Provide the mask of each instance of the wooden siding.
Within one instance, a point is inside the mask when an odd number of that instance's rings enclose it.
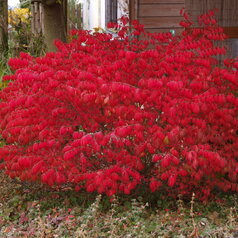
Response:
[[[169,17],[180,16],[181,4],[160,4],[155,7],[154,6],[153,4],[142,4],[139,9],[139,16],[142,17]]]
[[[162,32],[163,30],[167,31],[171,30],[175,30],[176,33],[178,29],[182,29],[178,23],[183,19],[180,15],[180,11],[185,5],[185,0],[130,0],[130,15],[131,19],[137,19],[140,23],[144,25],[146,30],[156,32]]]
[[[154,33],[169,32],[171,32],[171,28],[158,28],[160,29],[156,28],[151,28],[150,27],[149,32]],[[183,28],[173,28],[173,29],[175,32],[175,34],[180,34],[183,30]]]
[[[163,29],[169,29],[177,31],[182,28],[179,26],[179,22],[183,19],[180,15],[180,11],[183,7],[192,15],[192,19],[195,23],[198,16],[212,9],[218,9],[217,13],[216,13],[219,25],[223,26],[226,32],[230,38],[238,38],[238,0],[130,0],[130,18],[139,20],[143,24],[145,25],[145,29],[152,30],[157,29],[159,33]]]
[[[192,15],[192,19],[196,22],[197,17],[202,14],[208,11],[213,9],[217,9],[216,13],[216,17],[218,21],[218,24],[224,28],[224,32],[230,37],[228,38],[238,38],[238,13],[237,15],[238,7],[238,1],[236,0],[200,0],[199,2],[196,0],[185,0],[185,7],[188,12]]]
[[[217,21],[218,19],[218,24],[224,28],[224,32],[228,35],[229,39],[228,39],[223,42],[217,42],[218,47],[219,46],[225,46],[227,49],[227,54],[225,57],[223,56],[220,57],[221,62],[224,58],[231,57],[233,58],[238,56],[237,53],[237,49],[236,40],[238,37],[238,1],[236,0],[198,0],[200,1],[194,0],[185,0],[185,8],[192,16],[192,20],[196,21],[197,17],[202,14],[207,12],[208,11],[213,9],[217,9],[216,16]]]
[[[170,29],[176,28],[180,28],[179,23],[182,18],[180,17],[152,17],[148,18],[140,18],[140,23],[145,25],[145,29],[156,28],[160,29],[167,28],[172,28]]]
[[[180,27],[179,22],[183,19],[180,15],[180,11],[183,7],[192,17],[192,19],[195,23],[196,27],[197,17],[206,12],[210,10],[217,9],[216,16],[217,21],[218,19],[218,24],[224,28],[224,32],[228,35],[229,39],[228,39],[223,42],[216,42],[217,46],[226,46],[228,54],[225,57],[231,57],[233,58],[238,56],[237,44],[238,34],[238,0],[130,0],[129,12],[131,20],[138,19],[140,23],[144,24],[146,30],[152,32],[168,32],[172,30],[175,34],[179,34],[182,32],[183,28]],[[220,63],[224,58],[224,56],[219,57]]]
[[[238,1],[236,0],[198,0],[200,1],[194,0],[185,0],[185,6],[186,10],[190,12],[193,18],[193,20],[196,20],[197,16],[198,16],[208,11],[213,9],[217,9],[218,10],[216,14],[218,21],[219,25],[223,26],[224,27],[234,27],[238,26],[238,16],[237,12],[238,8]]]

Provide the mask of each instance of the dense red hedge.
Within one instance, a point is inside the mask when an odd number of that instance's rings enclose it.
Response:
[[[66,44],[56,40],[57,53],[49,52],[43,57],[34,58],[23,52],[19,58],[10,59],[9,64],[16,73],[4,78],[11,81],[7,87],[0,92],[0,131],[7,144],[0,149],[0,158],[4,160],[1,166],[11,178],[19,176],[21,180],[34,181],[38,180],[51,186],[70,183],[78,190],[84,188],[89,192],[95,191],[109,195],[122,192],[128,194],[140,184],[147,184],[153,192],[162,188],[167,190],[169,194],[189,194],[194,191],[203,199],[207,198],[214,189],[238,191],[238,138],[237,134],[238,124],[237,116],[238,102],[237,93],[238,85],[237,74],[238,64],[233,60],[226,60],[224,67],[220,66],[216,56],[225,54],[225,49],[215,46],[215,42],[225,38],[222,28],[218,27],[212,11],[199,17],[200,28],[195,28],[185,13],[181,25],[186,28],[180,36],[173,36],[169,33],[152,34],[144,32],[143,26],[134,21],[132,29],[127,27],[127,19],[123,18],[117,38],[113,38],[110,34],[85,31],[73,31],[70,43]]]

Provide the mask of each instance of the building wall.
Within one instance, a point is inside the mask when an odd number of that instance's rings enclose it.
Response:
[[[176,33],[181,32],[182,28],[180,27],[179,22],[183,19],[180,15],[180,10],[185,7],[185,0],[130,0],[130,18],[139,20],[141,24],[144,24],[146,30],[153,32],[164,32],[173,31]]]
[[[146,30],[152,32],[166,32],[171,31],[174,33],[179,33],[184,29],[179,26],[179,22],[183,19],[180,15],[180,10],[183,8],[192,15],[192,20],[196,21],[197,17],[202,14],[208,11],[214,9],[218,9],[217,14],[218,24],[224,27],[224,31],[230,39],[218,44],[221,46],[226,46],[228,53],[226,57],[234,57],[238,56],[238,13],[238,0],[130,0],[130,19],[138,19],[140,23],[144,24]]]
[[[238,1],[236,0],[130,0],[130,14],[132,19],[138,19],[141,23],[145,25],[145,28],[152,32],[168,31],[169,30],[174,29],[177,31],[181,30],[179,23],[182,18],[180,15],[180,11],[183,7],[192,15],[192,19],[196,21],[196,17],[207,11],[213,9],[218,9],[217,16],[219,24],[225,28],[229,35],[233,35],[233,39],[238,33],[237,27],[238,25]]]
[[[219,43],[220,46],[225,46],[227,49],[227,54],[225,57],[230,57],[234,58],[238,56],[238,13],[237,15],[238,7],[238,1],[236,0],[202,0],[198,1],[194,0],[185,0],[185,4],[186,8],[191,14],[193,18],[194,22],[196,20],[197,16],[198,16],[210,10],[215,9],[216,9],[216,17],[218,21],[218,24],[224,28],[224,32],[228,35],[229,39]],[[221,57],[221,61],[224,58],[224,57]]]
[[[101,9],[101,5],[100,0],[92,0],[94,1],[90,1],[89,12],[89,28],[90,30],[94,28],[95,27],[99,27],[101,23],[100,22]]]
[[[81,0],[81,1],[83,4],[83,15],[84,29],[91,30],[96,27],[100,27],[103,29],[107,28],[106,27],[106,18],[105,20],[106,13],[105,4],[105,0]],[[119,6],[125,6],[124,2],[126,1],[124,0],[118,0],[118,9],[117,14],[119,19],[122,15],[127,14],[129,10],[126,11],[126,10]]]
[[[83,4],[83,28],[87,30],[92,30],[93,28],[101,26],[101,17],[103,13],[103,8],[102,8],[104,0],[83,0],[79,1]],[[104,10],[105,12],[105,7]]]
[[[100,27],[104,29],[105,29],[106,26],[105,21],[106,20],[105,17],[105,0],[101,0],[101,4],[100,17]]]
[[[208,10],[217,9],[216,14],[218,21],[219,25],[223,26],[224,27],[234,27],[238,25],[238,16],[237,12],[238,8],[238,1],[236,0],[198,0],[200,1],[194,0],[185,0],[185,4],[186,8],[192,15],[194,20],[196,20],[196,17],[208,11]]]

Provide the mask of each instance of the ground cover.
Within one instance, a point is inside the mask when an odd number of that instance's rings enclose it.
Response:
[[[0,237],[40,237],[44,238],[63,237],[150,237],[223,237],[227,238],[238,237],[238,199],[237,195],[231,194],[205,204],[197,201],[195,197],[188,201],[182,201],[182,198],[175,201],[157,194],[158,198],[154,197],[153,202],[148,202],[146,197],[121,196],[110,202],[108,198],[100,195],[90,194],[82,192],[79,193],[72,190],[66,186],[60,190],[54,190],[34,184],[24,183],[17,180],[12,180],[1,172],[0,185]]]

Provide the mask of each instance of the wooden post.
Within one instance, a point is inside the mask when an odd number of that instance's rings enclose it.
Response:
[[[33,0],[32,3],[31,7],[32,17],[32,23],[31,21],[32,27],[32,32],[34,35],[38,35],[42,33],[43,31],[43,11],[42,4],[40,0]]]
[[[129,3],[129,16],[130,20],[137,20],[138,18],[138,11],[137,13],[138,9],[138,1],[136,0],[130,0]]]
[[[63,0],[59,3],[58,1],[51,0],[53,1],[47,1],[43,2],[43,7],[44,11],[43,15],[44,19],[44,25],[43,29],[45,41],[47,48],[48,51],[55,51],[56,49],[54,42],[55,39],[59,39],[64,42],[66,42],[67,32],[67,0]]]
[[[41,32],[44,36],[44,10],[43,5],[41,2],[39,6],[40,16],[40,26]]]
[[[78,29],[82,29],[82,24],[83,26],[82,21],[82,4],[80,4],[82,3],[78,4],[78,10],[77,8],[78,16]]]

